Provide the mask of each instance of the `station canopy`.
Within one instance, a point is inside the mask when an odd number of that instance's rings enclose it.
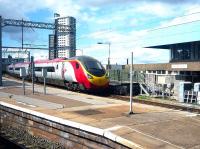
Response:
[[[183,44],[188,47],[192,44],[190,43],[196,42],[200,42],[200,40],[198,41],[194,41],[186,42],[176,43],[163,45],[159,45],[146,47],[144,48],[150,48],[163,49],[172,49],[169,47],[174,47],[172,46],[179,44]]]

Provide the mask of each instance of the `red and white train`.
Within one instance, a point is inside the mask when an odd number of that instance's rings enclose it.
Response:
[[[68,59],[62,58],[60,58],[52,60],[45,60],[35,61],[34,64],[35,78],[40,81],[42,80],[42,68],[46,68],[47,70],[47,79],[48,83],[63,85],[67,87],[67,89],[74,90],[91,90],[98,91],[98,90],[107,88],[109,84],[109,80],[106,72],[104,68],[100,62],[93,58],[88,56],[79,56]],[[20,68],[24,67],[26,69],[26,73],[30,76],[31,68],[30,69],[30,64],[31,63],[28,62],[24,63],[20,63],[9,65],[7,68],[7,72],[11,74],[13,74],[19,76],[20,72]]]

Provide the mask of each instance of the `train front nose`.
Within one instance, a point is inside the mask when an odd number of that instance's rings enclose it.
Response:
[[[103,88],[104,88],[108,87],[109,83],[109,79],[105,76],[99,77],[92,76],[92,78],[91,76],[89,80],[90,82],[90,83],[96,87]]]

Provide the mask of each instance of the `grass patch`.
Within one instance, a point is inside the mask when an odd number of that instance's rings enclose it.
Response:
[[[138,99],[144,99],[149,100],[150,98],[150,96],[142,95],[140,95],[139,94]]]

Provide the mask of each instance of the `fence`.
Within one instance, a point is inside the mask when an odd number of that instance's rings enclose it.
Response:
[[[122,83],[126,82],[130,82],[130,71],[127,69],[124,69],[120,70],[110,70],[110,80],[113,81],[117,81]],[[145,74],[143,73],[138,72],[134,71],[133,74],[133,82],[141,83],[145,83]]]
[[[163,95],[170,95],[171,93],[171,89],[167,87],[162,85],[163,84],[158,84],[158,76],[155,75],[157,74],[148,74],[137,71],[134,71],[133,74],[133,82],[141,84],[140,85],[141,90],[141,94],[143,93],[147,94],[148,91],[148,94]],[[117,70],[110,70],[110,80],[114,82],[118,82],[122,84],[123,83],[129,83],[130,81],[130,73],[129,69],[125,69],[119,70],[115,69]],[[165,82],[171,82],[172,80],[165,76],[167,81]]]
[[[184,91],[184,102],[187,103],[193,103],[200,104],[200,92],[188,90]]]

